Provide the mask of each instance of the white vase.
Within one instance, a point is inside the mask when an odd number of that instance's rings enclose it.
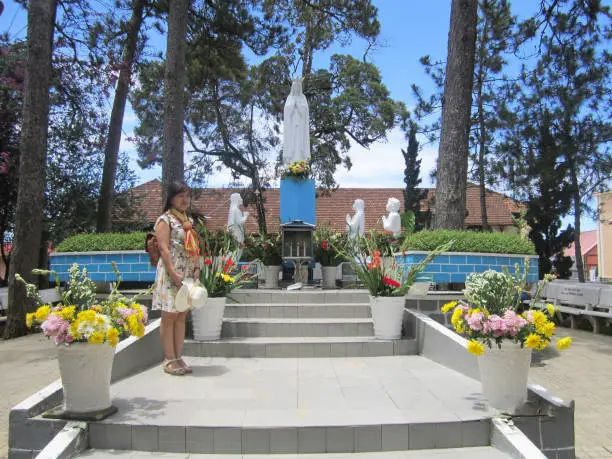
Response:
[[[57,354],[64,395],[63,410],[68,413],[80,414],[97,412],[111,408],[110,391],[110,386],[113,362],[115,349],[107,344],[73,343],[69,345],[57,345]]]
[[[264,288],[275,289],[279,288],[279,275],[281,267],[280,266],[266,265],[264,266],[265,278]]]
[[[220,339],[226,301],[226,297],[217,297],[211,298],[209,297],[204,306],[192,310],[192,319],[194,340],[203,341],[216,340]]]
[[[375,297],[370,296],[370,305],[372,314],[375,337],[379,339],[400,339],[402,326],[403,316],[405,305],[405,300],[404,296],[394,297],[383,297],[379,296]]]
[[[322,266],[322,280],[321,287],[327,289],[335,289],[336,287],[337,266]]]
[[[525,346],[521,349],[520,344],[504,341],[500,350],[495,344],[491,349],[485,346],[485,353],[478,357],[478,362],[480,373],[483,393],[491,407],[507,412],[512,413],[515,409],[526,401],[527,394],[528,376],[531,361],[532,349]]]

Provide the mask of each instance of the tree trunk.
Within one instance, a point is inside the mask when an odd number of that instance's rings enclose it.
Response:
[[[123,54],[111,115],[105,152],[105,156],[100,194],[98,202],[97,225],[97,232],[111,232],[112,211],[119,150],[120,146],[122,127],[126,103],[129,91],[132,71],[137,45],[139,32],[141,27],[146,0],[134,0],[132,8],[132,15],[127,27],[125,48]]]
[[[454,229],[463,229],[466,212],[467,169],[469,149],[469,136],[472,96],[478,2],[477,0],[453,0],[451,14],[446,73],[442,110],[441,133],[437,171],[435,228]]]
[[[163,193],[163,203],[165,201],[169,184],[177,180],[184,180],[183,128],[184,118],[185,61],[188,0],[173,0],[169,2],[168,25],[168,31],[164,85],[164,120],[162,169]]]
[[[52,74],[52,47],[57,0],[31,0],[28,4],[28,30],[27,34],[28,48],[25,72],[24,96],[20,148],[22,154],[20,159],[17,204],[15,218],[15,231],[10,261],[9,295],[8,300],[9,307],[7,324],[4,335],[5,339],[21,336],[26,333],[25,316],[32,303],[27,297],[25,287],[15,281],[14,273],[19,273],[29,282],[36,280],[31,270],[38,267],[42,227],[44,200],[47,140],[49,116],[49,92]]]
[[[488,220],[486,202],[486,176],[485,172],[486,142],[486,126],[484,114],[483,88],[484,82],[484,70],[485,62],[483,50],[479,50],[478,56],[477,85],[476,91],[477,95],[478,133],[478,165],[477,163],[478,172],[480,195],[481,221],[482,231],[490,231]],[[488,23],[485,15],[481,38],[479,46],[484,48],[488,34]],[[485,0],[483,8],[485,9],[489,6]]]
[[[572,183],[572,195],[574,215],[574,225],[575,229],[574,236],[575,261],[579,282],[585,282],[585,275],[580,238],[581,230],[580,219],[581,215],[580,202],[580,196],[577,177],[575,168],[572,164],[570,168],[571,179]]]

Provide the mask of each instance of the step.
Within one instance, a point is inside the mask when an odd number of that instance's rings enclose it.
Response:
[[[255,357],[259,358],[300,357],[358,357],[404,355],[417,355],[417,341],[412,339],[390,340],[379,340],[372,337],[357,337],[306,337],[248,338],[235,338],[200,342],[192,340],[186,340],[184,347],[184,355],[196,357]]]
[[[89,445],[93,448],[123,450],[146,450],[159,452],[244,454],[354,452],[371,452],[490,446],[491,417],[496,414],[486,404],[478,382],[420,356],[300,359],[204,358],[185,357],[194,370],[192,375],[181,377],[166,375],[158,365],[111,385],[111,396],[118,413],[102,421],[89,424]]]
[[[244,337],[318,337],[341,336],[373,336],[373,323],[371,318],[339,318],[331,319],[327,318],[287,319],[265,318],[224,318],[221,337],[225,338]]]
[[[272,459],[428,459],[432,458],[432,450],[414,450],[412,451],[400,451],[356,453],[339,454],[335,453],[313,454],[271,454],[266,456],[246,454],[227,455],[207,454],[198,454],[197,459],[261,459],[265,457]],[[435,450],[433,459],[510,459],[512,456],[490,446],[482,447],[448,448]],[[111,459],[117,457],[121,457],[133,459],[161,459],[159,452],[102,450],[91,449],[83,452],[78,457],[97,459]],[[196,459],[187,453],[165,453],[162,458],[173,459]]]
[[[370,305],[366,302],[349,304],[345,303],[308,303],[291,305],[268,303],[253,303],[243,304],[227,303],[225,310],[225,317],[234,318],[366,318],[371,317]]]
[[[319,288],[304,288],[304,289],[291,291],[276,289],[278,290],[266,289],[239,289],[232,292],[228,304],[231,304],[232,299],[239,303],[270,303],[291,305],[294,304],[317,303],[344,303],[348,304],[357,303],[369,303],[369,298],[368,291],[364,289],[349,289],[323,290]]]

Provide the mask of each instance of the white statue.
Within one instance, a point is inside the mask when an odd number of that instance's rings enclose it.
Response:
[[[302,91],[302,78],[293,80],[291,91],[286,101],[284,108],[283,141],[283,164],[289,164],[294,161],[303,160],[309,161],[310,155],[309,114],[308,103]]]
[[[242,212],[239,207],[243,205],[243,201],[239,193],[233,193],[230,197],[230,207],[227,226],[228,230],[235,238],[240,243],[244,242],[244,225],[250,212]]]
[[[364,201],[361,199],[356,199],[353,205],[353,209],[355,213],[353,217],[347,214],[346,217],[347,228],[348,238],[353,239],[363,235],[365,231],[365,222]]]
[[[393,236],[398,236],[401,231],[401,218],[399,213],[400,207],[400,201],[396,198],[389,198],[385,209],[389,212],[387,216],[382,216],[383,226],[384,230],[392,232]]]

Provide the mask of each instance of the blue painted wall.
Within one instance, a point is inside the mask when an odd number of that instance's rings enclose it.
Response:
[[[521,271],[524,267],[524,255],[483,254],[479,253],[446,253],[435,257],[421,274],[419,280],[433,279],[433,282],[444,283],[464,283],[469,274],[475,272],[483,272],[490,269],[502,272],[504,265],[513,274],[515,270],[515,263],[519,264]],[[408,252],[404,255],[396,255],[397,263],[408,267],[422,261],[427,255],[423,252]],[[529,256],[528,282],[538,282],[538,256]]]
[[[126,251],[122,252],[93,252],[89,253],[85,252],[55,253],[50,255],[50,269],[57,272],[62,282],[68,280],[68,269],[76,262],[81,268],[86,267],[88,271],[88,277],[94,281],[99,282],[112,282],[117,280],[112,266],[111,262],[115,262],[122,277],[122,281],[128,282],[135,281],[152,283],[155,279],[155,268],[150,266],[148,254],[144,251]]]
[[[316,194],[315,183],[314,179],[305,179],[283,178],[280,182],[280,218],[282,224],[291,222],[297,220],[316,225],[316,209],[315,198]]]

